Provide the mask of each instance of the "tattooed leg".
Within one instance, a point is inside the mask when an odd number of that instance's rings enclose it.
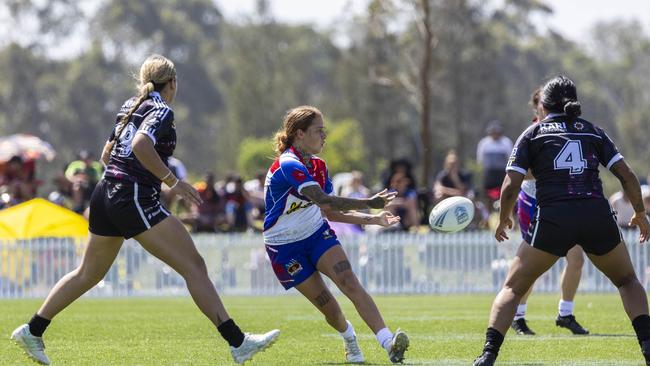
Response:
[[[373,300],[363,287],[351,268],[351,265],[343,249],[340,245],[336,245],[323,254],[319,260],[317,267],[323,273],[333,280],[337,286],[352,302],[360,315],[366,323],[375,333],[386,327],[377,307]]]
[[[337,275],[342,273],[343,272],[349,270],[351,270],[351,265],[349,261],[348,260],[344,260],[339,262],[333,266],[334,273],[338,274]]]
[[[295,287],[295,288],[308,299],[325,317],[328,324],[338,331],[343,332],[347,327],[347,323],[338,303],[327,287],[322,278],[320,273],[316,272],[305,281]]]
[[[315,298],[313,302],[319,307],[322,308],[328,304],[332,298],[331,294],[330,294],[329,290],[324,290]]]

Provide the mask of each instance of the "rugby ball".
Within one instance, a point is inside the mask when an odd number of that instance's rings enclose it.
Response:
[[[446,198],[437,204],[431,211],[429,217],[429,223],[431,228],[436,231],[449,233],[459,231],[467,227],[474,217],[474,204],[470,199],[460,196],[456,196],[454,197]]]

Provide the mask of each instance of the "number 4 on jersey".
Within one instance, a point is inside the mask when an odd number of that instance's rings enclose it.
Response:
[[[554,161],[554,170],[569,169],[571,175],[581,174],[587,166],[587,161],[583,157],[581,143],[579,140],[568,140],[557,155]]]

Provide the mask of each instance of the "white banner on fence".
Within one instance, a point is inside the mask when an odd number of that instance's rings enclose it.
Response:
[[[452,234],[419,234],[397,233],[340,237],[355,272],[366,289],[375,294],[399,294],[494,293],[501,287],[508,270],[508,264],[520,242],[513,241],[497,245],[491,232],[477,231]],[[50,288],[64,275],[79,265],[85,243],[69,239],[40,239],[19,241],[0,242],[0,298],[30,298],[46,296]],[[221,294],[254,295],[280,294],[285,292],[276,279],[265,251],[261,236],[249,234],[205,234],[194,236],[194,240],[207,265],[210,277]],[[187,295],[184,280],[166,265],[148,253],[136,241],[130,240],[125,242],[116,260],[104,278],[86,296],[104,297],[121,296],[154,296]],[[643,285],[647,287],[650,274],[648,255],[645,247],[638,244],[638,231],[628,231],[624,234],[634,266]],[[614,286],[586,259],[579,290],[591,292],[615,292]],[[559,291],[559,280],[566,261],[562,259],[537,281],[534,291],[551,292]]]

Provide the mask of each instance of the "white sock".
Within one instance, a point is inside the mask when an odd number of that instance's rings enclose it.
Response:
[[[346,330],[343,332],[339,332],[339,333],[344,339],[348,339],[356,336],[353,326],[350,322],[346,320],[347,326]]]
[[[527,304],[519,304],[517,308],[514,320],[525,318],[525,316],[527,308]]]
[[[376,333],[376,338],[378,342],[387,352],[390,351],[391,343],[391,341],[393,337],[393,333],[387,328],[383,328]]]
[[[561,316],[568,316],[573,314],[574,306],[574,302],[572,301],[567,301],[560,299],[558,307],[560,317]]]

